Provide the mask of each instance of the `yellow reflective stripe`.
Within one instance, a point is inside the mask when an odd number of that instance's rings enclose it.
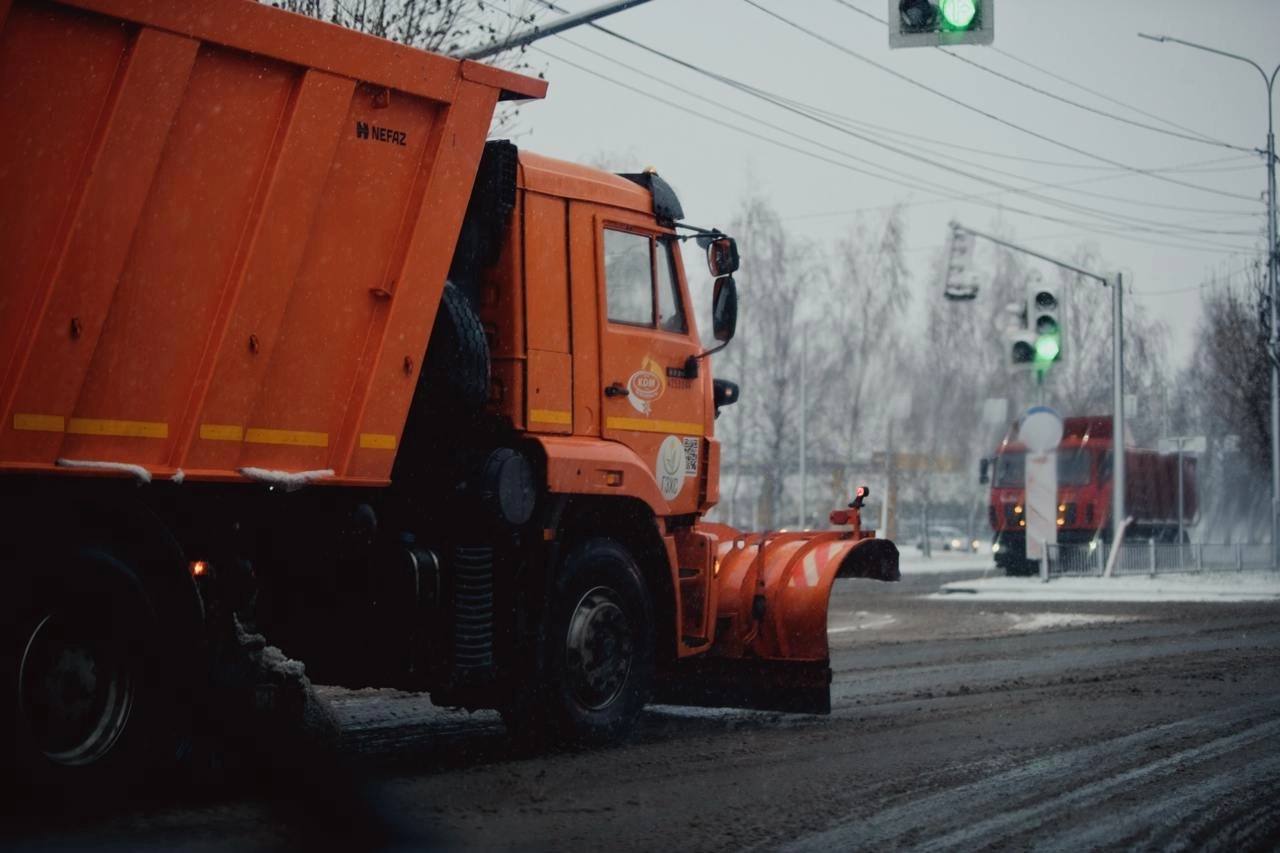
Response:
[[[698,423],[618,417],[608,417],[606,421],[606,428],[648,432],[693,434],[703,436],[704,426]]]
[[[66,432],[73,434],[111,436],[157,438],[163,439],[168,437],[168,428],[166,423],[107,419],[81,418],[74,417],[67,420]]]
[[[359,447],[366,449],[393,450],[396,448],[396,436],[391,434],[361,433],[359,440]]]
[[[572,421],[572,416],[570,411],[542,409],[529,409],[529,419],[533,422],[561,425],[571,425]]]
[[[200,438],[207,440],[239,442],[243,440],[244,431],[242,427],[238,425],[210,424],[202,424],[200,428]]]
[[[292,430],[250,428],[245,432],[244,441],[248,443],[318,447],[327,447],[328,439],[327,433]]]
[[[65,419],[61,416],[33,414],[14,414],[14,429],[19,430],[54,432],[65,432]]]

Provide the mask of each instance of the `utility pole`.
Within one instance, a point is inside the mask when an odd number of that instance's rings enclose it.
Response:
[[[807,469],[806,465],[807,447],[807,335],[802,333],[800,343],[801,350],[800,373],[800,412],[799,473],[800,477],[797,527],[801,530],[806,529]]]
[[[544,25],[536,25],[500,43],[476,48],[459,56],[461,59],[480,60],[496,54],[523,46],[544,38],[596,20],[644,3],[649,0],[617,0],[582,12],[564,16]]]
[[[1280,284],[1277,280],[1280,269],[1280,237],[1277,233],[1277,208],[1275,171],[1276,159],[1273,114],[1273,90],[1280,64],[1268,76],[1262,66],[1248,58],[1204,45],[1168,36],[1139,33],[1142,38],[1162,43],[1172,42],[1247,63],[1259,72],[1266,88],[1267,104],[1267,134],[1265,155],[1267,164],[1267,181],[1266,190],[1268,210],[1267,240],[1269,312],[1270,324],[1267,353],[1270,364],[1270,393],[1272,492],[1271,510],[1272,548],[1273,568],[1280,568],[1280,305]]]
[[[1117,272],[1113,280],[1041,253],[956,223],[951,222],[953,232],[960,231],[982,238],[1016,252],[1031,256],[1095,281],[1106,287],[1111,287],[1113,292],[1113,450],[1112,542],[1115,549],[1120,546],[1124,528],[1125,510],[1124,380],[1123,361],[1123,276]]]
[[[1113,286],[1113,426],[1112,449],[1112,546],[1117,553],[1121,547],[1126,515],[1125,405],[1123,365],[1124,361],[1123,334],[1123,275],[1117,272]]]

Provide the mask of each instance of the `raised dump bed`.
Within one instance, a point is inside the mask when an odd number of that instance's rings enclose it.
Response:
[[[0,470],[85,470],[84,463],[140,466],[152,476],[214,480],[239,479],[244,468],[292,472],[332,469],[332,483],[385,483],[390,472],[495,104],[499,99],[542,97],[546,83],[483,65],[422,52],[243,0],[203,0],[197,3],[134,0],[0,1],[0,320]]]

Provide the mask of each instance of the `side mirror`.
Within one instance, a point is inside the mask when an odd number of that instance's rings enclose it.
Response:
[[[979,484],[987,484],[990,478],[989,477],[990,459],[985,457],[980,460],[979,473]]]
[[[710,273],[713,278],[730,275],[739,269],[740,259],[735,240],[731,237],[721,236],[707,243],[707,256]]]
[[[735,281],[731,276],[726,275],[715,280],[713,295],[713,333],[716,340],[726,344],[735,336],[738,310],[738,300]]]
[[[722,407],[734,404],[738,401],[740,392],[739,387],[736,383],[725,379],[715,378],[713,382],[713,397],[716,417],[718,417]]]

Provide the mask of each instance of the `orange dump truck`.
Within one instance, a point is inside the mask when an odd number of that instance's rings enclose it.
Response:
[[[147,0],[0,0],[0,540],[0,664],[5,752],[33,778],[112,778],[171,759],[212,696],[220,644],[243,619],[326,683],[426,690],[439,704],[500,709],[511,727],[588,740],[621,733],[647,700],[818,711],[829,708],[827,601],[836,577],[898,578],[896,548],[859,527],[857,508],[832,517],[845,527],[819,534],[747,534],[700,520],[718,499],[717,409],[736,400],[736,385],[711,379],[681,262],[681,242],[696,236],[716,277],[714,338],[727,343],[736,321],[736,247],[727,236],[682,225],[678,198],[656,174],[616,176],[484,141],[497,101],[543,96],[546,83],[480,64],[425,53],[242,0],[172,3]]]

